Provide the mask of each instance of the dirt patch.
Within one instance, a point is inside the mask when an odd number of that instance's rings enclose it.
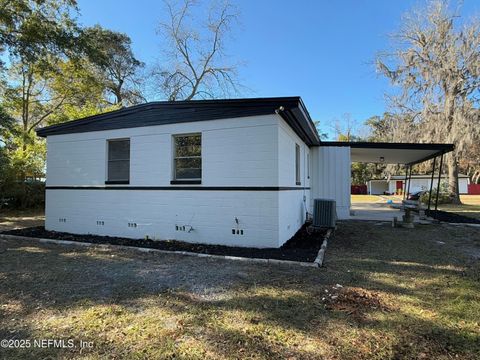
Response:
[[[453,213],[439,210],[426,210],[426,214],[440,221],[452,223],[463,223],[480,224],[480,220],[473,218]]]
[[[331,290],[326,289],[325,296],[321,299],[324,301],[326,310],[331,310],[344,312],[359,320],[365,319],[366,314],[373,311],[391,312],[393,309],[382,301],[378,293],[359,288],[351,287],[345,288],[338,284],[331,288]]]
[[[0,209],[0,232],[18,228],[40,226],[44,224],[44,213],[42,209],[26,210],[12,210]]]
[[[266,248],[262,249],[243,247],[235,247],[205,244],[196,244],[173,240],[132,239],[120,237],[115,237],[92,235],[85,235],[73,234],[61,232],[49,231],[42,226],[11,230],[3,233],[7,234],[32,237],[84,242],[88,242],[98,244],[107,244],[149,248],[174,251],[184,251],[207,254],[244,257],[253,258],[286,260],[308,262],[313,262],[315,259],[321,246],[326,230],[322,231],[312,232],[308,230],[308,226],[304,225],[295,235],[280,248]]]

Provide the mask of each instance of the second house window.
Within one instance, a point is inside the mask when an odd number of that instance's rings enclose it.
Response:
[[[114,140],[108,140],[108,167],[107,182],[114,183],[129,183],[130,161],[130,139],[116,139]]]
[[[183,180],[201,180],[202,169],[201,148],[201,133],[196,134],[180,135],[176,135],[173,137],[174,141],[174,180],[182,181]]]

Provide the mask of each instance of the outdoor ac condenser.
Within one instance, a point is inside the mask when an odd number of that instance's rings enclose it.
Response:
[[[336,225],[337,216],[336,211],[336,204],[335,200],[327,199],[314,199],[313,220],[313,227],[319,227],[334,228]]]

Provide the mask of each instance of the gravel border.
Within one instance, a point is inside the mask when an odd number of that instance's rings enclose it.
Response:
[[[135,250],[140,252],[153,253],[173,254],[204,258],[210,258],[240,261],[250,263],[275,264],[294,265],[308,267],[321,267],[323,263],[323,260],[327,244],[327,240],[332,232],[331,230],[328,230],[324,238],[322,245],[314,262],[304,262],[288,260],[271,259],[251,258],[219,255],[199,253],[184,251],[174,251],[121,245],[104,244],[100,244],[85,242],[72,241],[31,237],[3,234],[0,233],[0,239],[11,240],[35,240],[41,243],[49,243],[61,245],[76,245],[86,247],[97,247],[107,249],[124,249]]]

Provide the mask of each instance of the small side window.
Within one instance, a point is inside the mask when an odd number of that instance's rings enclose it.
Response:
[[[130,165],[130,139],[115,139],[113,140],[108,140],[107,143],[108,148],[107,150],[108,152],[107,179],[106,183],[116,184],[114,183],[122,184],[129,183]]]
[[[295,144],[295,167],[296,181],[296,185],[301,185],[300,176],[300,146],[297,144]]]

